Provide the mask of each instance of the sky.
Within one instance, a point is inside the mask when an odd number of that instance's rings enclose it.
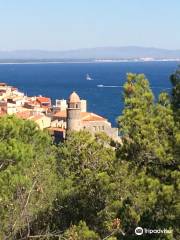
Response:
[[[67,50],[72,49],[114,46],[135,46],[154,47],[170,49],[180,49],[180,0],[0,0],[0,50],[34,49],[53,50]]]

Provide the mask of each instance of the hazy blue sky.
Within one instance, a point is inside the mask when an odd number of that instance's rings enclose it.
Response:
[[[174,49],[180,48],[180,0],[0,0],[0,50],[23,49],[39,49],[60,50],[104,46],[126,46],[131,45],[160,47]]]

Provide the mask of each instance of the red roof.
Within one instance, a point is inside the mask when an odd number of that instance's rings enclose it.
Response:
[[[38,102],[43,103],[51,103],[51,99],[46,97],[40,97],[42,96],[36,98]]]

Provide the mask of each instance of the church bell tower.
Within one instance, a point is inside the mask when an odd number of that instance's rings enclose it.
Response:
[[[67,110],[67,130],[70,131],[79,131],[81,128],[81,101],[77,93],[75,92],[73,92],[69,97],[68,101],[67,102],[68,105]]]

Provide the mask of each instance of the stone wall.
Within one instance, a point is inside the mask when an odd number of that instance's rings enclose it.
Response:
[[[103,132],[105,133],[114,140],[117,141],[118,141],[119,138],[118,133],[118,129],[116,128],[112,128],[110,123],[106,121],[82,121],[82,129],[86,130],[92,133]]]

